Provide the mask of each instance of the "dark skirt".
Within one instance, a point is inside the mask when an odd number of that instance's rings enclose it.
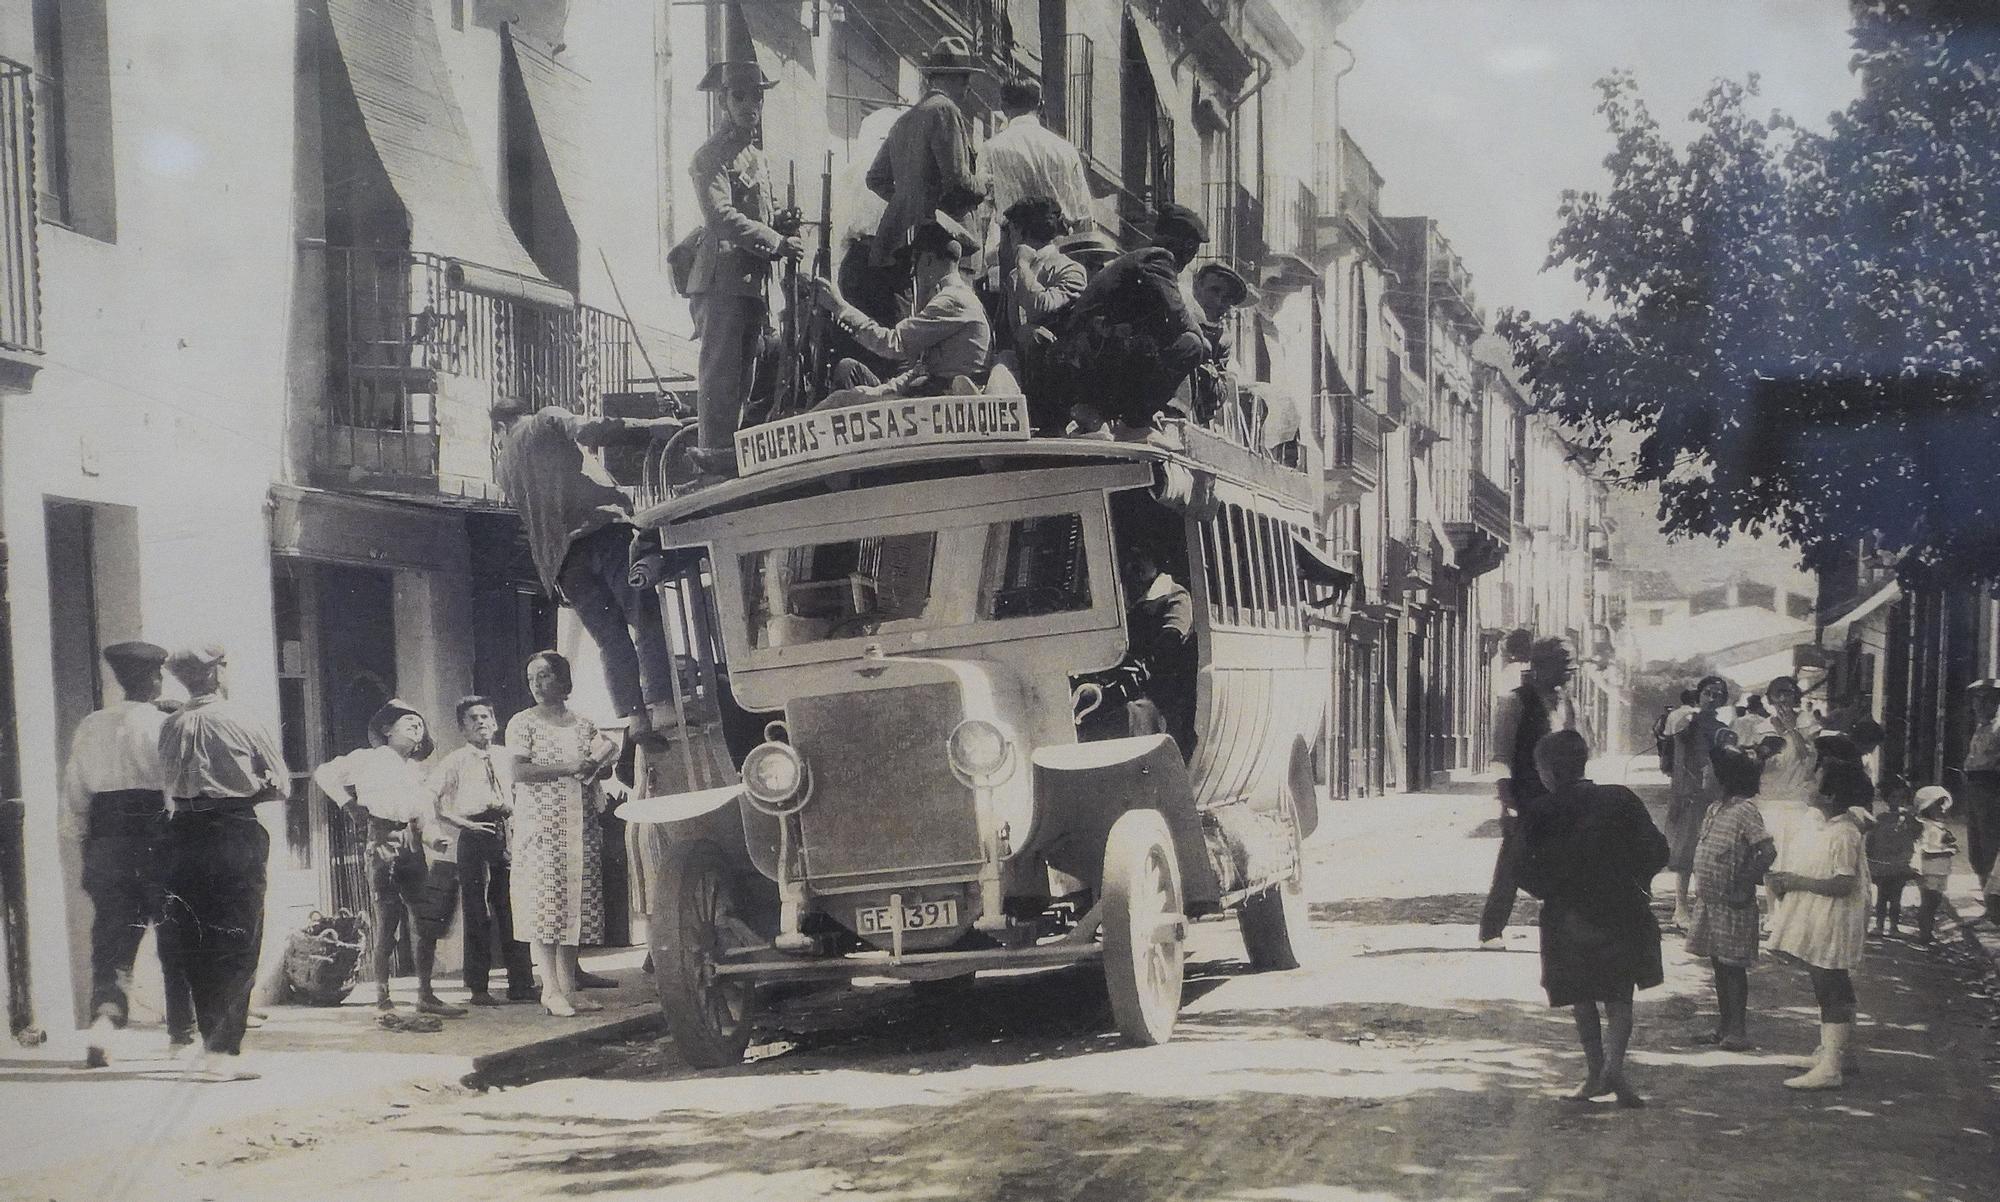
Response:
[[[1664,976],[1659,931],[1649,909],[1642,902],[1627,913],[1601,913],[1552,901],[1545,903],[1540,916],[1542,983],[1552,1007],[1567,1007],[1586,1002],[1630,1002],[1636,990],[1661,985]]]

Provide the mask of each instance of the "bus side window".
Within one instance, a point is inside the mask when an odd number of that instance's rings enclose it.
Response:
[[[1211,624],[1219,624],[1224,621],[1223,612],[1221,561],[1215,520],[1211,518],[1200,523],[1200,545],[1203,571],[1206,583],[1206,602]]]
[[[1249,526],[1240,507],[1229,504],[1230,533],[1234,546],[1234,563],[1238,579],[1239,596],[1242,610],[1239,619],[1244,626],[1260,625],[1256,612],[1260,604],[1255,580],[1254,563],[1255,551]]]
[[[1216,533],[1216,574],[1222,577],[1222,609],[1219,614],[1224,626],[1233,626],[1242,619],[1236,598],[1236,549],[1230,537],[1230,525],[1227,512],[1217,512],[1210,522]]]
[[[1279,526],[1267,515],[1259,514],[1258,519],[1262,541],[1262,563],[1269,587],[1269,607],[1272,626],[1282,629],[1289,626],[1281,573],[1278,568],[1277,553],[1278,544],[1277,533]]]

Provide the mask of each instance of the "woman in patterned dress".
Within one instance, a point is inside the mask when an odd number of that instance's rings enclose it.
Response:
[[[514,869],[510,890],[517,936],[528,942],[543,985],[543,1003],[550,1014],[565,1017],[602,1007],[577,995],[577,947],[603,938],[604,914],[600,828],[593,819],[603,803],[596,783],[608,766],[607,745],[591,722],[566,706],[572,687],[569,661],[553,651],[540,651],[527,662],[527,684],[538,705],[515,715],[508,724],[506,743],[517,763],[511,851]]]
[[[1747,1049],[1748,970],[1758,954],[1757,885],[1778,854],[1772,836],[1767,832],[1757,803],[1763,764],[1757,752],[1729,744],[1727,737],[1710,755],[1725,797],[1708,810],[1694,857],[1695,894],[1686,945],[1689,954],[1710,959],[1719,1012],[1716,1031],[1697,1040],[1733,1051]]]

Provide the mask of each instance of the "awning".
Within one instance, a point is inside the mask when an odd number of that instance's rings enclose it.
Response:
[[[1847,640],[1850,629],[1857,623],[1886,606],[1894,604],[1902,595],[1899,583],[1892,582],[1838,618],[1823,627],[1819,641],[1822,646],[1844,644]]]
[[[573,229],[578,225],[591,193],[591,176],[586,152],[580,140],[587,118],[587,80],[525,38],[511,35],[511,25],[506,40],[513,53],[540,145],[545,150],[553,179]]]
[[[1337,565],[1319,549],[1298,536],[1292,536],[1292,547],[1297,568],[1302,578],[1309,584],[1336,590],[1330,604],[1349,596],[1356,579],[1355,575]]]
[[[334,41],[369,141],[409,219],[411,247],[546,282],[508,223],[473,147],[467,125],[453,93],[429,0],[327,0],[327,11]]]
[[[1456,568],[1457,562],[1453,544],[1437,508],[1434,495],[1430,487],[1427,473],[1419,469],[1414,472],[1417,489],[1417,520],[1428,525],[1440,546],[1440,564]]]

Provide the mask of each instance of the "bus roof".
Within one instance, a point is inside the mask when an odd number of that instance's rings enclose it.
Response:
[[[1315,506],[1307,475],[1255,453],[1202,427],[1175,425],[1185,446],[1172,448],[1151,443],[1072,437],[1039,437],[1017,441],[877,445],[835,457],[785,465],[754,475],[732,479],[644,507],[634,517],[639,527],[661,527],[842,488],[855,473],[892,474],[907,468],[916,479],[1025,470],[1040,466],[1097,462],[1142,462],[1161,465],[1178,464],[1195,473],[1229,479],[1256,492],[1310,511]]]

